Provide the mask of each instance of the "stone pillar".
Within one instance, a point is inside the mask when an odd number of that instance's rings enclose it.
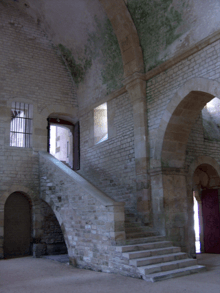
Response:
[[[189,248],[189,243],[192,244],[191,237],[188,235],[192,235],[193,227],[192,222],[193,218],[193,197],[191,193],[190,200],[187,192],[186,175],[184,171],[178,168],[162,168],[163,180],[163,190],[164,210],[166,233],[166,237],[173,242],[174,246],[180,246],[182,249],[182,251],[186,251],[190,253]],[[194,248],[194,242],[193,245]]]
[[[165,224],[164,203],[163,179],[163,175],[161,170],[159,169],[155,169],[150,172],[151,180],[151,187],[152,207],[152,220],[154,229],[161,235],[164,236],[166,235]]]
[[[137,212],[142,219],[146,223],[150,223],[151,213],[150,183],[149,178],[147,174],[148,170],[148,147],[147,124],[147,119],[146,96],[146,82],[144,79],[144,74],[136,73],[123,81],[129,94],[133,107],[134,136],[135,159],[136,175],[136,185],[137,207]]]
[[[3,244],[4,238],[4,234],[3,236],[4,230],[4,205],[0,200],[0,259],[4,258]]]

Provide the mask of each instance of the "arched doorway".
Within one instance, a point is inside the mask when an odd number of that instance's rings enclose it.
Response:
[[[199,208],[199,212],[198,216],[200,225],[200,238],[201,252],[212,253],[220,253],[220,194],[219,190],[220,186],[220,179],[218,174],[214,167],[208,164],[200,164],[196,169],[193,176],[194,182],[196,186],[197,192],[195,192],[197,199]]]
[[[188,252],[191,256],[195,255],[194,233],[192,183],[192,176],[190,184],[187,180],[188,174],[188,162],[199,155],[205,155],[204,148],[198,153],[192,154],[189,159],[187,149],[189,137],[193,127],[198,119],[202,110],[207,103],[215,97],[211,94],[206,92],[190,90],[187,94],[187,88],[185,91],[181,91],[181,95],[176,94],[168,106],[166,112],[164,125],[161,125],[160,140],[160,146],[154,156],[160,164],[160,168],[151,173],[153,175],[151,180],[152,190],[152,200],[154,224],[155,228],[163,234],[166,235],[169,240],[173,241],[174,245],[181,246],[182,250]],[[187,95],[182,96],[183,92]]]
[[[31,242],[31,225],[32,227],[31,220],[31,204],[28,198],[25,194],[18,192],[13,192],[8,198],[5,204],[4,215],[4,256],[5,258],[25,256],[30,255],[32,251]]]

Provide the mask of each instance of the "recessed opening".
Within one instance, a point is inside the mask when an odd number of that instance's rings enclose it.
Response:
[[[95,144],[97,144],[102,142],[108,139],[108,128],[107,109],[107,103],[104,103],[94,109],[94,138]]]

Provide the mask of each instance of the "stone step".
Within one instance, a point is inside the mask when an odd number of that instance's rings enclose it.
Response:
[[[142,277],[144,280],[154,282],[168,279],[178,277],[187,275],[204,271],[206,270],[205,266],[197,265],[193,266],[188,267],[172,270],[153,274],[143,275]]]
[[[143,226],[137,226],[135,227],[125,227],[125,230],[126,234],[140,232],[149,232],[153,233],[157,234],[156,233],[152,228]]]
[[[123,257],[130,259],[137,259],[146,257],[150,257],[160,255],[170,254],[173,253],[177,253],[181,251],[180,247],[164,247],[166,248],[161,248],[153,249],[138,251],[123,253]]]
[[[125,245],[144,244],[143,243],[155,242],[164,241],[165,239],[165,237],[163,236],[152,236],[150,237],[136,238],[132,239],[118,240],[116,241],[116,245],[120,246]]]
[[[129,264],[137,267],[151,265],[151,264],[155,264],[167,262],[172,261],[183,259],[185,259],[187,258],[187,254],[182,252],[176,252],[178,253],[174,253],[163,255],[158,255],[149,257],[133,259],[129,260]]]
[[[140,267],[138,267],[138,271],[143,275],[151,274],[155,273],[162,272],[170,270],[178,269],[192,266],[197,265],[197,260],[195,259],[191,259],[187,258],[187,259],[180,260],[169,262],[162,263],[151,265]]]
[[[136,232],[130,233],[126,233],[126,239],[141,238],[153,236],[156,236],[156,232],[149,231],[143,232],[143,231],[141,232]]]
[[[125,228],[141,227],[147,227],[149,226],[145,226],[139,223],[135,222],[125,222]]]
[[[170,241],[159,241],[157,242],[147,243],[137,244],[121,246],[116,247],[116,251],[121,252],[121,253],[128,252],[144,250],[156,248],[160,248],[172,246],[172,242]]]

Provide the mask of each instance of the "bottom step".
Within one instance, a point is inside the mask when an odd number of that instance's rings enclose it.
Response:
[[[184,268],[167,271],[153,274],[146,275],[142,275],[142,277],[144,280],[154,282],[168,279],[182,276],[189,275],[195,273],[201,272],[202,271],[206,271],[206,266],[196,265],[194,266]]]

